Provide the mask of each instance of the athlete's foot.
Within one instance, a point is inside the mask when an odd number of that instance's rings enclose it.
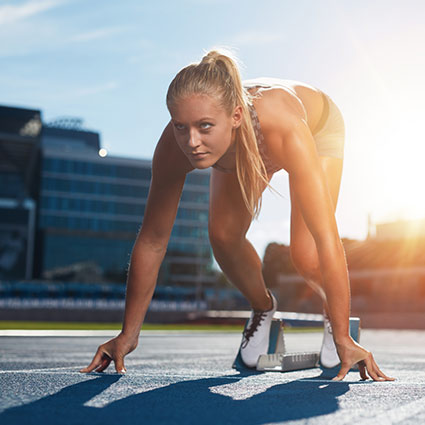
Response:
[[[331,323],[328,317],[324,314],[324,330],[322,346],[320,354],[320,363],[322,367],[329,368],[334,368],[340,364],[340,359],[338,355],[336,347],[333,339],[332,328]]]
[[[259,310],[252,310],[251,316],[245,329],[243,335],[240,350],[242,359],[246,366],[251,367],[255,367],[257,363],[259,356],[263,354],[267,354],[269,343],[270,328],[273,316],[277,308],[277,302],[272,293],[268,291],[272,301],[271,309],[265,311]]]

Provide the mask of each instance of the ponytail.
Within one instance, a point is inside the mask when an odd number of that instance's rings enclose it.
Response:
[[[200,63],[188,65],[179,72],[170,84],[167,94],[167,105],[169,109],[178,100],[192,94],[206,94],[218,100],[227,113],[231,114],[239,104],[242,108],[243,117],[241,126],[236,129],[236,172],[244,202],[249,212],[254,218],[258,217],[261,207],[262,194],[264,185],[269,186],[265,165],[260,155],[249,109],[252,105],[252,97],[247,90],[243,88],[237,61],[229,52],[221,50],[210,50],[202,59]]]

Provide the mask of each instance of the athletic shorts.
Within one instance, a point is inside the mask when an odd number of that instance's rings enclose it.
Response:
[[[324,99],[325,105],[322,117],[319,121],[317,128],[313,133],[313,137],[316,142],[317,149],[319,156],[328,156],[343,159],[344,155],[345,129],[344,121],[341,112],[329,96],[322,92]]]

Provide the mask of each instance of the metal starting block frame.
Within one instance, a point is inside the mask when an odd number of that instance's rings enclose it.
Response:
[[[255,369],[258,371],[274,371],[285,372],[320,367],[324,375],[331,376],[336,376],[339,370],[339,365],[333,368],[326,368],[320,365],[320,351],[290,353],[286,351],[284,336],[284,330],[287,322],[295,323],[298,321],[302,322],[305,320],[292,317],[285,320],[282,313],[277,312],[271,324],[270,332],[269,345],[267,354],[260,355]],[[356,317],[350,317],[350,335],[355,341],[359,342],[360,336],[360,319]],[[250,370],[254,369],[245,365],[242,359],[239,348],[237,356],[232,367],[238,370]],[[323,323],[323,316],[322,319],[315,318],[314,324]],[[245,329],[248,324],[249,318],[245,324]],[[356,367],[351,370],[357,370]]]

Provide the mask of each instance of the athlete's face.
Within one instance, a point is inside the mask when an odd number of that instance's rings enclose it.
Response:
[[[195,94],[178,101],[170,108],[170,112],[176,140],[180,148],[188,158],[193,167],[199,169],[204,169],[213,165],[224,155],[231,145],[233,141],[236,128],[240,126],[242,118],[242,107],[236,107],[234,111],[230,116],[214,97],[202,94]]]

